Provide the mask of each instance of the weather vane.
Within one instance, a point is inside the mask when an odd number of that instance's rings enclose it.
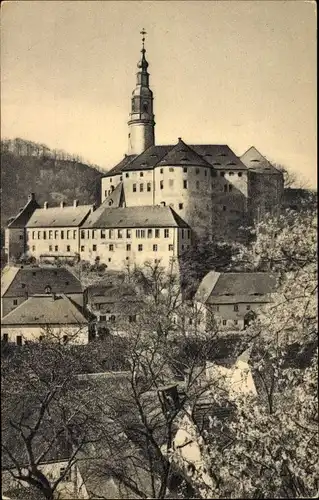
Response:
[[[147,33],[144,28],[143,28],[141,32],[139,33],[142,35],[142,39],[143,49],[144,49],[145,36]]]

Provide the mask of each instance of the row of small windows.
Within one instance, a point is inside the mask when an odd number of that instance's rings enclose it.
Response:
[[[220,308],[218,305],[214,305],[212,308],[213,311],[218,312],[219,312]],[[238,304],[234,304],[233,309],[236,312],[240,311],[239,310],[239,306]],[[251,306],[249,304],[245,306],[247,311],[251,310]]]
[[[100,230],[87,230],[87,235],[85,230],[81,230],[81,239],[90,238],[95,239],[100,237],[100,239],[114,239],[115,237],[118,239],[123,239],[125,236],[128,240],[132,238],[132,229],[116,229],[102,229]],[[161,229],[149,229],[136,229],[135,234],[136,238],[160,238],[161,234]],[[181,232],[181,239],[190,238],[190,230],[182,229]],[[166,228],[163,231],[164,238],[169,238],[171,233],[170,234],[170,229]]]
[[[77,239],[77,230],[44,230],[40,231],[29,231],[28,233],[28,237],[34,240],[37,239]]]
[[[116,249],[115,248],[114,244],[109,244],[108,246],[108,250],[111,252],[112,252]],[[153,244],[152,248],[154,252],[157,252],[159,250],[159,246],[157,244]],[[132,246],[131,244],[127,244],[126,247],[126,251],[132,251]],[[138,244],[137,247],[138,251],[143,251],[143,244]],[[174,246],[173,244],[169,244],[168,247],[168,251],[172,251],[174,250]],[[97,251],[97,246],[98,245],[94,244],[92,246],[92,251],[95,252]],[[84,252],[85,250],[85,246],[82,245],[81,248],[81,252]],[[182,248],[183,250],[183,245]]]
[[[211,169],[210,172],[211,172],[211,176],[214,177],[218,175],[216,170]],[[196,167],[195,171],[196,175],[198,175],[202,169]],[[224,171],[220,171],[219,175],[223,177],[225,176],[226,172]],[[188,171],[188,167],[183,167],[183,173],[187,173]],[[231,171],[227,173],[230,177],[235,175],[235,173]],[[173,167],[169,167],[169,172],[174,172],[174,168]],[[142,171],[140,172],[139,173],[140,177],[144,177],[144,172]],[[237,172],[238,177],[242,177],[242,172]],[[164,168],[160,168],[160,173],[163,174],[164,172]],[[204,175],[207,176],[207,174],[208,170],[206,168],[204,171]],[[128,172],[124,174],[126,178],[129,178],[129,174]],[[110,184],[112,182],[112,178],[110,178],[109,180]],[[120,181],[122,181],[122,176],[120,176]]]
[[[48,251],[51,252],[58,252],[59,250],[59,246],[57,245],[49,245],[48,247]],[[66,247],[66,252],[71,252],[71,247],[72,246],[68,245]],[[32,244],[31,249],[34,253],[36,250],[36,246]]]
[[[234,186],[230,185],[224,185],[224,192],[231,192]],[[168,183],[169,188],[173,188],[174,186],[174,179],[170,179],[169,178]],[[137,192],[138,188],[137,184],[135,182],[132,186],[132,188],[133,192]],[[184,189],[188,189],[188,182],[187,180],[183,180],[183,187]],[[151,192],[151,183],[147,183],[146,188],[146,192]],[[164,182],[162,179],[159,184],[160,190],[164,190]],[[144,192],[144,184],[142,183],[140,184],[139,185],[139,192]],[[200,181],[196,181],[196,189],[200,189]],[[212,184],[212,188],[214,189],[216,185]]]

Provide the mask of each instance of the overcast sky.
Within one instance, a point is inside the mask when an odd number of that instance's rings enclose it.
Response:
[[[127,124],[131,93],[135,85],[136,66],[141,46],[139,31],[144,27],[148,33],[146,44],[151,86],[155,96],[156,144],[174,144],[180,136],[186,142],[228,144],[239,156],[253,144],[271,160],[281,163],[298,172],[314,186],[316,182],[316,8],[314,3],[298,1],[233,1],[92,1],[31,1],[7,2],[2,7],[2,137],[18,137],[48,144],[49,148],[62,148],[71,153],[76,153],[109,170],[127,151]]]

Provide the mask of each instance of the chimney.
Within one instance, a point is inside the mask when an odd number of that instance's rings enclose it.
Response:
[[[35,193],[30,193],[28,196],[28,201],[35,200]]]
[[[46,200],[44,203],[44,209],[47,209],[48,207],[48,203]]]
[[[64,208],[66,204],[64,201],[61,201],[60,206],[62,208]]]
[[[74,209],[76,207],[78,207],[79,203],[79,201],[78,200],[74,200],[73,205]]]

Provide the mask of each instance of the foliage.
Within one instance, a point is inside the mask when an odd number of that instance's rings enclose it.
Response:
[[[6,223],[9,218],[16,215],[21,207],[26,203],[29,193],[34,192],[40,205],[47,201],[54,206],[63,201],[71,205],[76,198],[80,204],[100,203],[100,182],[102,174],[97,170],[77,160],[65,159],[57,159],[47,156],[20,155],[16,152],[3,151],[1,157],[1,177],[2,193],[1,202],[2,226]]]

